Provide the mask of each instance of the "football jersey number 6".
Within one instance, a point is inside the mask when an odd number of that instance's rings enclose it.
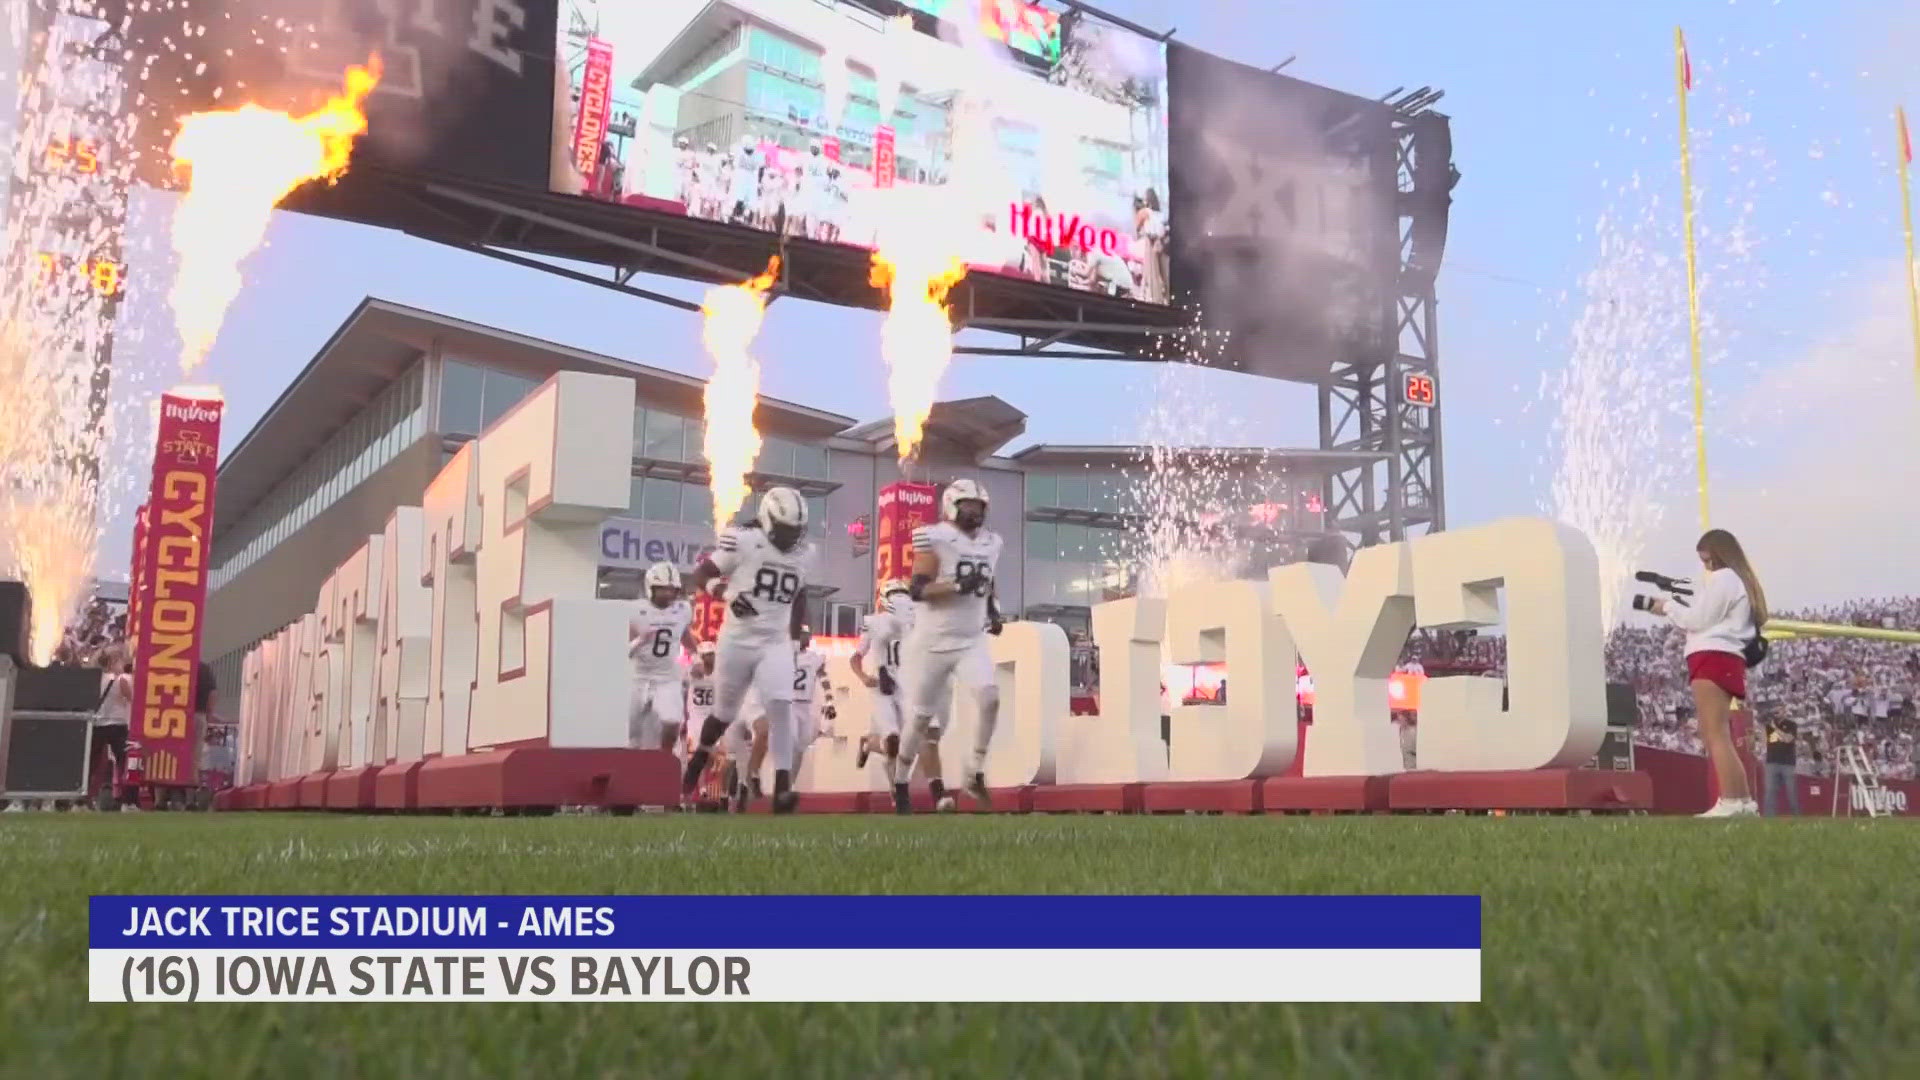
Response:
[[[656,630],[651,647],[651,654],[657,658],[664,658],[670,655],[673,643],[673,635],[669,628],[662,627]]]

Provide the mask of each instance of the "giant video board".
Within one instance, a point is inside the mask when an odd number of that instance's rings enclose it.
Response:
[[[1068,304],[1090,321],[1175,329],[1194,319],[1209,330],[1207,362],[1269,376],[1317,382],[1340,360],[1389,348],[1399,257],[1395,118],[1388,106],[1139,34],[1051,0],[198,0],[189,8],[139,7],[131,36],[146,75],[138,152],[147,183],[170,184],[165,147],[181,114],[244,102],[307,109],[338,88],[345,69],[378,52],[385,68],[351,172],[336,186],[309,185],[287,205],[472,246],[515,246],[544,255],[633,266],[634,252],[583,237],[629,235],[675,254],[640,268],[710,280],[757,272],[774,246],[787,243],[800,292],[840,303],[881,305],[884,295],[867,287],[863,256],[891,189],[939,191],[973,273],[966,317],[1057,319]],[[529,236],[427,190],[459,190],[575,228]],[[1100,348],[1139,348],[1143,338],[1091,330],[1067,340]],[[1145,353],[1182,360],[1174,348]]]
[[[555,112],[552,187],[557,192],[817,241],[874,247],[889,189],[916,186],[940,189],[943,208],[964,224],[960,255],[971,269],[1159,305],[1172,299],[1168,268],[1168,84],[1164,43],[1100,21],[1014,0],[563,0],[554,45],[567,74],[567,98]]]
[[[1170,50],[1174,171],[1169,206],[1180,227],[1171,239],[1172,276],[1182,303],[1196,311],[1214,339],[1231,343],[1222,358],[1230,367],[1256,374],[1303,381],[1321,380],[1335,363],[1390,350],[1399,265],[1397,142],[1393,110],[1383,104],[1225,59],[1176,44]]]

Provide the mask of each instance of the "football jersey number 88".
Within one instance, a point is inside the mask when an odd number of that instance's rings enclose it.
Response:
[[[954,573],[954,581],[957,592],[961,595],[985,596],[991,589],[992,579],[989,564],[983,560],[960,559],[956,563]]]

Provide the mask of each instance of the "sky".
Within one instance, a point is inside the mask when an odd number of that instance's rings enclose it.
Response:
[[[1611,469],[1655,475],[1646,559],[1667,571],[1687,570],[1697,522],[1685,346],[1672,37],[1676,23],[1687,27],[1696,81],[1691,100],[1707,349],[1709,465],[1714,521],[1744,535],[1777,604],[1920,592],[1913,548],[1920,394],[1903,282],[1892,107],[1920,107],[1920,5],[1892,0],[1623,1],[1603,6],[1506,2],[1108,0],[1101,7],[1205,49],[1263,68],[1293,57],[1287,74],[1374,98],[1401,86],[1444,89],[1459,171],[1440,292],[1440,377],[1449,526],[1549,511],[1558,413],[1602,408],[1621,425],[1647,425]],[[227,396],[233,446],[362,296],[375,296],[698,376],[706,369],[694,315],[357,225],[279,214],[205,371]],[[1156,364],[959,357],[943,384],[943,398],[996,393],[1029,414],[1028,441],[1131,442],[1148,423],[1165,375]],[[772,306],[759,341],[764,393],[864,419],[887,414],[877,315],[785,299]],[[1199,437],[1214,429],[1280,446],[1313,446],[1317,426],[1312,388],[1193,367],[1177,373]],[[159,295],[135,290],[122,314],[137,330],[116,358],[129,388],[156,387],[176,353]],[[1600,349],[1648,378],[1634,400],[1609,401],[1604,379],[1572,403],[1541,387]],[[152,240],[164,233],[171,198],[146,192],[136,197],[132,229]],[[102,546],[103,577],[126,561],[126,523],[111,522]],[[1600,346],[1572,342],[1581,318],[1606,328]],[[641,286],[697,299],[697,285],[641,279]],[[134,264],[133,281],[165,276],[166,267]]]

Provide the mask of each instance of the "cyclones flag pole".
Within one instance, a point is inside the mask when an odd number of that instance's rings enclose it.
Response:
[[[205,608],[212,517],[223,402],[217,397],[194,396],[190,391],[178,390],[162,395],[151,489],[136,540],[136,560],[129,612],[128,641],[133,668],[131,742],[137,745],[144,783],[191,787],[197,785],[195,703]]]
[[[1696,256],[1694,195],[1691,180],[1690,136],[1688,117],[1688,99],[1692,86],[1691,64],[1682,28],[1676,26],[1675,37],[1680,159],[1682,177],[1693,402],[1693,422],[1696,446],[1700,524],[1703,531],[1709,527],[1708,463],[1704,419],[1704,386],[1702,364],[1701,325]]]
[[[573,142],[574,165],[583,177],[586,193],[599,193],[603,178],[599,174],[601,154],[610,121],[613,50],[611,43],[596,37],[589,40],[581,85],[581,96],[577,111]]]
[[[1913,156],[1913,148],[1904,107],[1896,107],[1898,148],[1897,155],[1899,182],[1902,201],[1906,281],[1913,335],[1916,387],[1920,389],[1920,263],[1916,263],[1912,204],[1910,186]]]

